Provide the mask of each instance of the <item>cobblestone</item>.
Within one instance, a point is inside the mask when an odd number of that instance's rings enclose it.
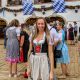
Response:
[[[74,45],[68,45],[69,49],[70,60],[71,60],[69,65],[68,66],[68,70],[70,74],[70,76],[69,76],[65,79],[58,79],[61,80],[80,80],[80,58],[78,52],[78,44]],[[22,77],[24,76],[21,75],[17,77],[19,78],[9,78],[8,75],[8,65],[6,61],[5,62],[6,49],[4,49],[3,42],[3,40],[0,40],[0,80],[28,80]],[[24,64],[22,63],[18,63],[18,73],[23,73],[24,71]],[[55,69],[55,73],[58,77],[61,73],[61,68],[59,63],[57,66],[57,69]]]

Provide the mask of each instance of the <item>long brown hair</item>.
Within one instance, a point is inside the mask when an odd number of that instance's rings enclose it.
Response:
[[[18,27],[19,25],[19,21],[17,19],[13,19],[10,23],[10,26],[13,26]]]
[[[45,24],[45,27],[44,32],[46,33],[47,41],[49,39],[50,35],[49,30],[47,24],[46,19],[42,17],[38,17],[40,18],[37,18],[36,22],[36,26],[35,31],[36,32],[32,33],[32,40],[34,40],[37,36],[39,32],[38,28],[37,27],[37,22],[39,19],[43,19]]]

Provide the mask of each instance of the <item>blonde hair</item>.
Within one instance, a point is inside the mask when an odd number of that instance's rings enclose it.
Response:
[[[49,30],[47,24],[46,19],[42,17],[38,17],[40,18],[37,18],[36,22],[36,26],[37,26],[37,21],[40,19],[44,20],[45,26],[44,32],[45,30],[47,40],[49,40],[50,36]],[[37,36],[39,31],[37,27],[35,28],[35,32],[33,33],[32,34],[32,40],[34,40]]]
[[[23,31],[24,31],[29,35],[32,33],[25,27],[24,29],[23,27]]]
[[[21,25],[22,31],[25,31],[29,36],[30,34],[30,32],[27,28],[27,27],[26,23],[22,23]]]

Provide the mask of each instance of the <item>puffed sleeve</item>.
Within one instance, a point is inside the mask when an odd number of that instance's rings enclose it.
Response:
[[[49,45],[53,45],[53,39],[50,35],[49,41]]]
[[[19,28],[16,29],[17,36],[20,36],[20,32],[21,32]]]
[[[58,40],[58,34],[56,30],[52,28],[52,30],[50,32],[51,39],[53,40],[53,46],[55,41],[56,43]]]

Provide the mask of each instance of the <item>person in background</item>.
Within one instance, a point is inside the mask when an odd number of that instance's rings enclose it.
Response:
[[[55,42],[59,40],[58,39],[57,30],[55,29],[56,25],[52,26],[49,24],[50,23],[48,19],[48,23],[47,25],[50,33],[51,38],[53,41],[53,53],[54,51]],[[54,68],[56,68],[56,62],[55,53],[54,56]]]
[[[9,77],[12,77],[14,74],[14,77],[17,77],[17,63],[19,60],[19,43],[20,37],[20,33],[17,29],[17,28],[19,25],[19,21],[15,19],[13,20],[12,20],[10,24],[12,24],[9,26],[11,27],[7,29],[6,33],[7,39],[6,52],[6,61],[8,61],[9,69]]]
[[[68,32],[69,30],[69,34],[68,37],[69,35],[70,44],[73,45],[74,45],[74,29],[72,25],[73,24],[69,24],[69,27]]]
[[[20,61],[25,63],[25,67],[27,67],[28,64],[28,58],[27,60],[28,56],[29,44],[29,38],[30,32],[27,30],[26,25],[27,24],[21,24],[21,28],[20,39]],[[27,68],[25,70],[24,76],[25,78],[28,77],[27,70]]]
[[[6,32],[9,27],[10,27],[10,24],[3,29],[4,35],[4,48],[6,48],[7,41]]]
[[[56,28],[56,24],[52,25],[49,25],[49,22],[47,25],[50,33],[51,39],[53,42],[53,51],[54,55],[53,53],[54,57],[54,68],[57,68],[56,59],[54,51],[54,46],[57,44],[55,44],[58,40],[58,36]],[[57,80],[57,77],[54,73],[54,80]]]
[[[78,42],[78,47],[79,59],[79,65],[80,63],[80,28],[79,26],[79,31]]]
[[[54,67],[54,60],[53,51],[52,44],[53,46],[53,41],[52,41],[50,36],[49,33],[46,21],[43,17],[39,17],[36,22],[36,29],[34,34],[32,34],[32,36],[30,38],[30,46],[28,54],[28,56],[31,56],[31,51],[32,53],[33,57],[32,55],[30,62],[31,60],[31,71],[33,80],[39,80],[37,79],[46,80],[53,80],[54,69],[53,65]],[[48,59],[50,63],[50,68],[49,70]]]
[[[78,27],[76,22],[74,22],[74,39],[76,44],[78,40],[77,38],[78,28]]]
[[[69,75],[67,67],[68,66],[66,65],[70,63],[70,59],[68,51],[68,48],[65,42],[65,33],[63,29],[63,26],[61,22],[60,21],[57,25],[58,35],[58,39],[59,39],[57,44],[56,47],[57,50],[61,50],[62,47],[62,54],[61,58],[57,58],[57,63],[61,63],[62,74],[57,78],[67,78],[65,77]]]
[[[67,40],[67,27],[65,25],[63,29],[65,33],[65,40]]]
[[[78,41],[80,41],[80,26],[79,28],[79,32]]]

